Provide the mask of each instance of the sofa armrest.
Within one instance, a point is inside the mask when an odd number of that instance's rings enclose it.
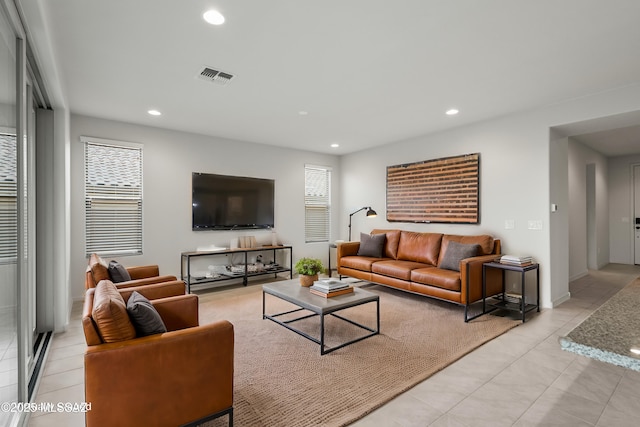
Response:
[[[121,289],[140,286],[157,283],[176,281],[177,279],[175,276],[168,275],[164,276],[160,276],[137,279],[123,282],[114,283],[118,289]]]
[[[135,286],[118,288],[118,291],[126,302],[131,294],[136,291],[145,297],[150,300],[175,296],[184,295],[186,291],[185,282],[178,280],[173,280],[160,283],[155,283],[139,286]]]
[[[341,243],[337,246],[336,254],[339,266],[339,261],[341,257],[348,256],[353,256],[357,255],[360,246],[360,242],[347,242]]]
[[[466,304],[480,300],[482,297],[482,274],[483,264],[494,260],[499,257],[499,254],[491,254],[464,259],[460,262],[461,284],[461,303]],[[494,295],[502,291],[502,276],[500,271],[487,271],[487,296]],[[467,288],[469,293],[467,295]]]
[[[147,289],[143,289],[139,292],[149,299],[151,303],[159,314],[168,331],[176,330],[198,326],[199,324],[199,313],[198,296],[194,294],[186,294],[172,295],[155,299],[149,298],[146,294]],[[119,290],[119,291],[126,303],[132,292]]]
[[[194,294],[187,294],[178,296],[153,300],[151,302],[160,315],[168,331],[194,327],[199,325],[199,313],[198,296]]]
[[[158,265],[149,265],[145,266],[139,266],[127,267],[126,269],[131,277],[132,280],[152,277],[156,276],[160,276],[159,273],[159,269]]]
[[[95,288],[91,288],[86,291],[84,300],[83,305],[82,320],[82,324],[85,337],[86,344],[89,346],[96,345],[102,343],[102,339],[99,335],[96,328],[91,315],[92,314],[94,297]]]
[[[120,342],[88,347],[84,357],[85,371],[85,400],[91,404],[91,410],[85,413],[87,427],[102,426],[181,425],[231,407],[233,403],[234,339],[233,325],[227,321],[219,321],[211,324]]]

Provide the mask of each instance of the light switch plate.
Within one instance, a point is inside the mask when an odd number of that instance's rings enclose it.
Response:
[[[533,230],[542,230],[542,221],[540,220],[529,220],[528,223],[528,229]]]
[[[505,223],[504,228],[507,229],[514,229],[515,227],[515,221],[513,220],[505,220]]]

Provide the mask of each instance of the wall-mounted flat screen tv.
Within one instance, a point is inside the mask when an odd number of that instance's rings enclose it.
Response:
[[[275,181],[270,179],[253,178],[201,173],[192,173],[192,230],[222,230],[274,228],[274,203]]]

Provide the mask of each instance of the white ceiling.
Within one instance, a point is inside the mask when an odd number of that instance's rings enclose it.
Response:
[[[499,116],[638,83],[640,79],[640,1],[636,0],[398,0],[327,0],[321,1],[299,0],[108,0],[40,0],[48,37],[69,108],[74,113],[246,141],[338,154],[346,153]],[[236,75],[227,87],[208,83],[195,77],[205,64]],[[226,24],[217,27],[206,24],[201,15],[211,7],[225,14]],[[635,127],[614,133],[639,146],[639,127]],[[445,110],[454,107],[461,111],[456,117],[445,116]],[[159,117],[149,116],[146,111],[153,108],[164,113]]]
[[[640,124],[631,126],[609,130],[605,130],[587,134],[577,135],[573,137],[578,141],[609,157],[622,156],[636,154],[640,154]]]

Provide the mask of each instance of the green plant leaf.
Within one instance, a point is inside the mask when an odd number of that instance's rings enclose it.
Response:
[[[324,267],[320,259],[313,258],[309,258],[305,257],[298,260],[294,267],[295,271],[299,274],[306,275],[314,275],[319,273],[323,271]]]

